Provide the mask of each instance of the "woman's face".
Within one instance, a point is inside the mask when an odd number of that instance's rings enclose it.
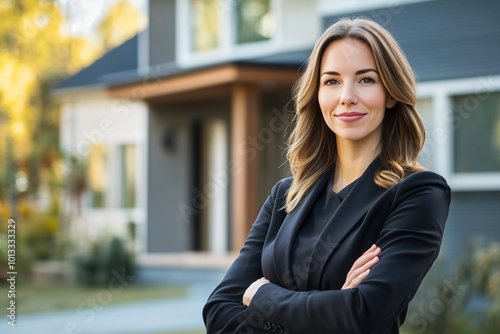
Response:
[[[325,121],[329,128],[336,134],[337,140],[341,139],[353,141],[367,140],[379,143],[381,138],[381,127],[386,107],[390,108],[394,106],[396,101],[388,96],[378,73],[372,51],[365,43],[355,39],[343,39],[332,42],[325,50],[321,60],[318,98],[320,107]]]

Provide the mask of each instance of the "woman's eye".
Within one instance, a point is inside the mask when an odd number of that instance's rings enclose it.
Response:
[[[364,84],[369,83],[374,83],[375,81],[371,78],[367,78],[369,77],[365,78],[364,78],[359,81],[362,83],[366,83]]]
[[[338,81],[333,79],[330,79],[325,81],[325,85],[334,85],[338,84]]]

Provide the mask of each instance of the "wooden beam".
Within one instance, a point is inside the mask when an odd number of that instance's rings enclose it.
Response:
[[[112,88],[107,93],[113,98],[139,99],[141,100],[155,98],[163,96],[176,94],[191,91],[235,81],[237,77],[237,72],[235,66],[223,66],[225,67],[193,72],[168,78],[160,79],[154,82],[145,82],[124,87]]]
[[[133,85],[112,88],[108,90],[108,95],[112,98],[120,98],[138,100],[146,100],[162,98],[188,93],[192,93],[197,91],[224,85],[236,83],[252,83],[262,85],[285,85],[290,86],[298,79],[298,74],[297,69],[264,66],[235,64],[229,64],[214,68],[195,71],[148,82],[137,83]]]
[[[252,139],[257,137],[260,120],[260,96],[258,86],[251,84],[236,84],[233,89],[232,96],[232,108],[231,115],[232,119],[231,130],[231,151],[232,155],[230,168],[231,176],[231,213],[230,218],[232,230],[232,250],[237,251],[241,248],[258,213],[258,203],[259,153],[257,149],[251,145]]]

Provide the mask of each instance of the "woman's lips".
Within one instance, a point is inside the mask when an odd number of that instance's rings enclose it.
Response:
[[[363,118],[366,114],[361,113],[357,112],[342,112],[344,113],[337,114],[336,117],[341,120],[348,123],[355,122]]]

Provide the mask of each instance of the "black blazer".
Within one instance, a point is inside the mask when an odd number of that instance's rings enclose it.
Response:
[[[329,177],[328,173],[323,174],[302,201],[288,214],[282,209],[292,178],[281,180],[273,188],[250,231],[240,254],[229,269],[223,280],[210,296],[203,310],[203,317],[209,333],[259,333],[280,332],[293,334],[318,333],[397,333],[405,318],[408,305],[425,275],[438,255],[450,204],[450,188],[442,177],[435,173],[426,171],[413,173],[389,189],[378,187],[373,180],[375,171],[379,168],[381,161],[377,158],[366,170],[343,201],[321,234],[311,257],[293,263],[302,263],[302,268],[292,268],[291,253],[298,230]],[[375,243],[382,249],[379,259],[363,282],[353,289],[341,290],[347,274],[356,259]],[[242,304],[242,296],[249,285],[263,275],[272,282],[261,287],[254,296],[248,308]],[[307,270],[307,280],[298,282],[292,275],[297,270]]]

